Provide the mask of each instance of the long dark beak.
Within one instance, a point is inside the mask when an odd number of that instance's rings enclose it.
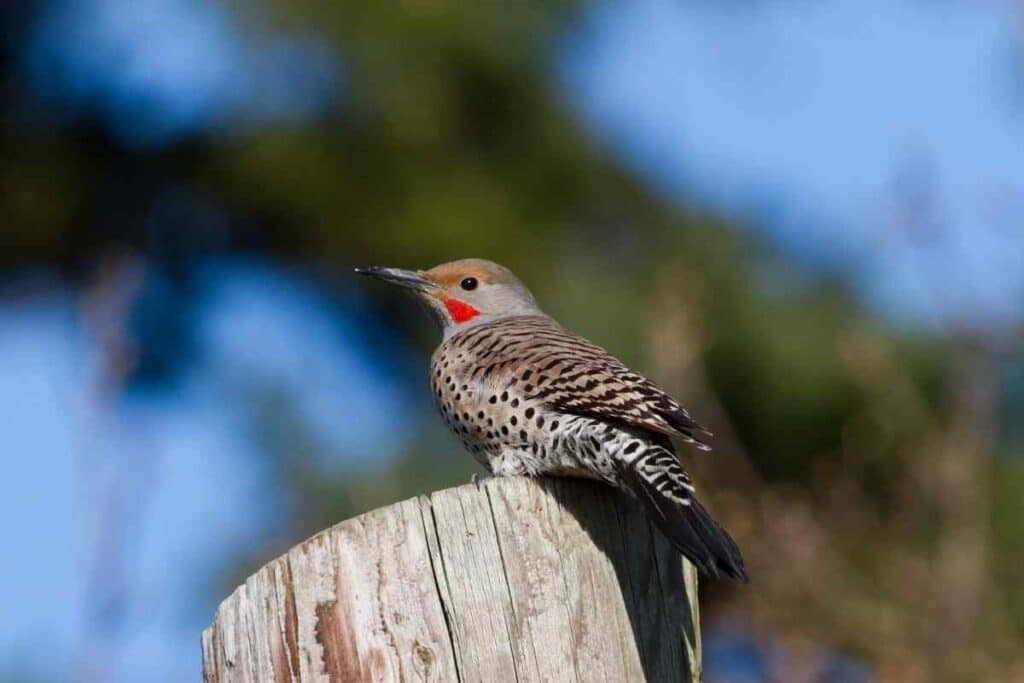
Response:
[[[355,269],[356,273],[377,279],[420,292],[428,292],[437,290],[439,286],[415,271],[395,268],[377,267],[360,267]]]

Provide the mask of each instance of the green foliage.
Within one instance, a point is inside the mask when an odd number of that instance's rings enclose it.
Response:
[[[990,517],[994,570],[998,591],[1006,605],[1012,627],[1018,639],[1024,639],[1024,542],[1024,476],[1024,465],[1019,458],[1012,459],[1000,458],[992,461],[991,476],[991,487],[992,495]]]

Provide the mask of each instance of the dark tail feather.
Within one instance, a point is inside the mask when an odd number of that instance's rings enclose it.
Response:
[[[632,467],[628,467],[627,482],[634,493],[644,504],[654,522],[676,548],[704,574],[718,579],[722,574],[746,582],[748,577],[740,551],[731,537],[685,489],[670,497]],[[680,492],[684,494],[689,504],[680,503],[676,498],[681,498]]]

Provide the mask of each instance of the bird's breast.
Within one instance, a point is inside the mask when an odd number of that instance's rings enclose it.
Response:
[[[467,358],[465,353],[442,346],[432,359],[430,380],[433,398],[446,424],[475,456],[487,449],[500,433],[496,425],[495,404],[488,404],[485,384],[473,373],[477,367],[471,358]]]

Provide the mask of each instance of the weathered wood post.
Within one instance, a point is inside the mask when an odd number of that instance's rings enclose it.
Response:
[[[610,681],[699,681],[701,668],[695,569],[668,546],[634,502],[605,486],[580,480],[503,478],[441,491],[370,512],[323,531],[262,568],[220,605],[213,625],[202,634],[204,677],[207,682],[296,681]]]

